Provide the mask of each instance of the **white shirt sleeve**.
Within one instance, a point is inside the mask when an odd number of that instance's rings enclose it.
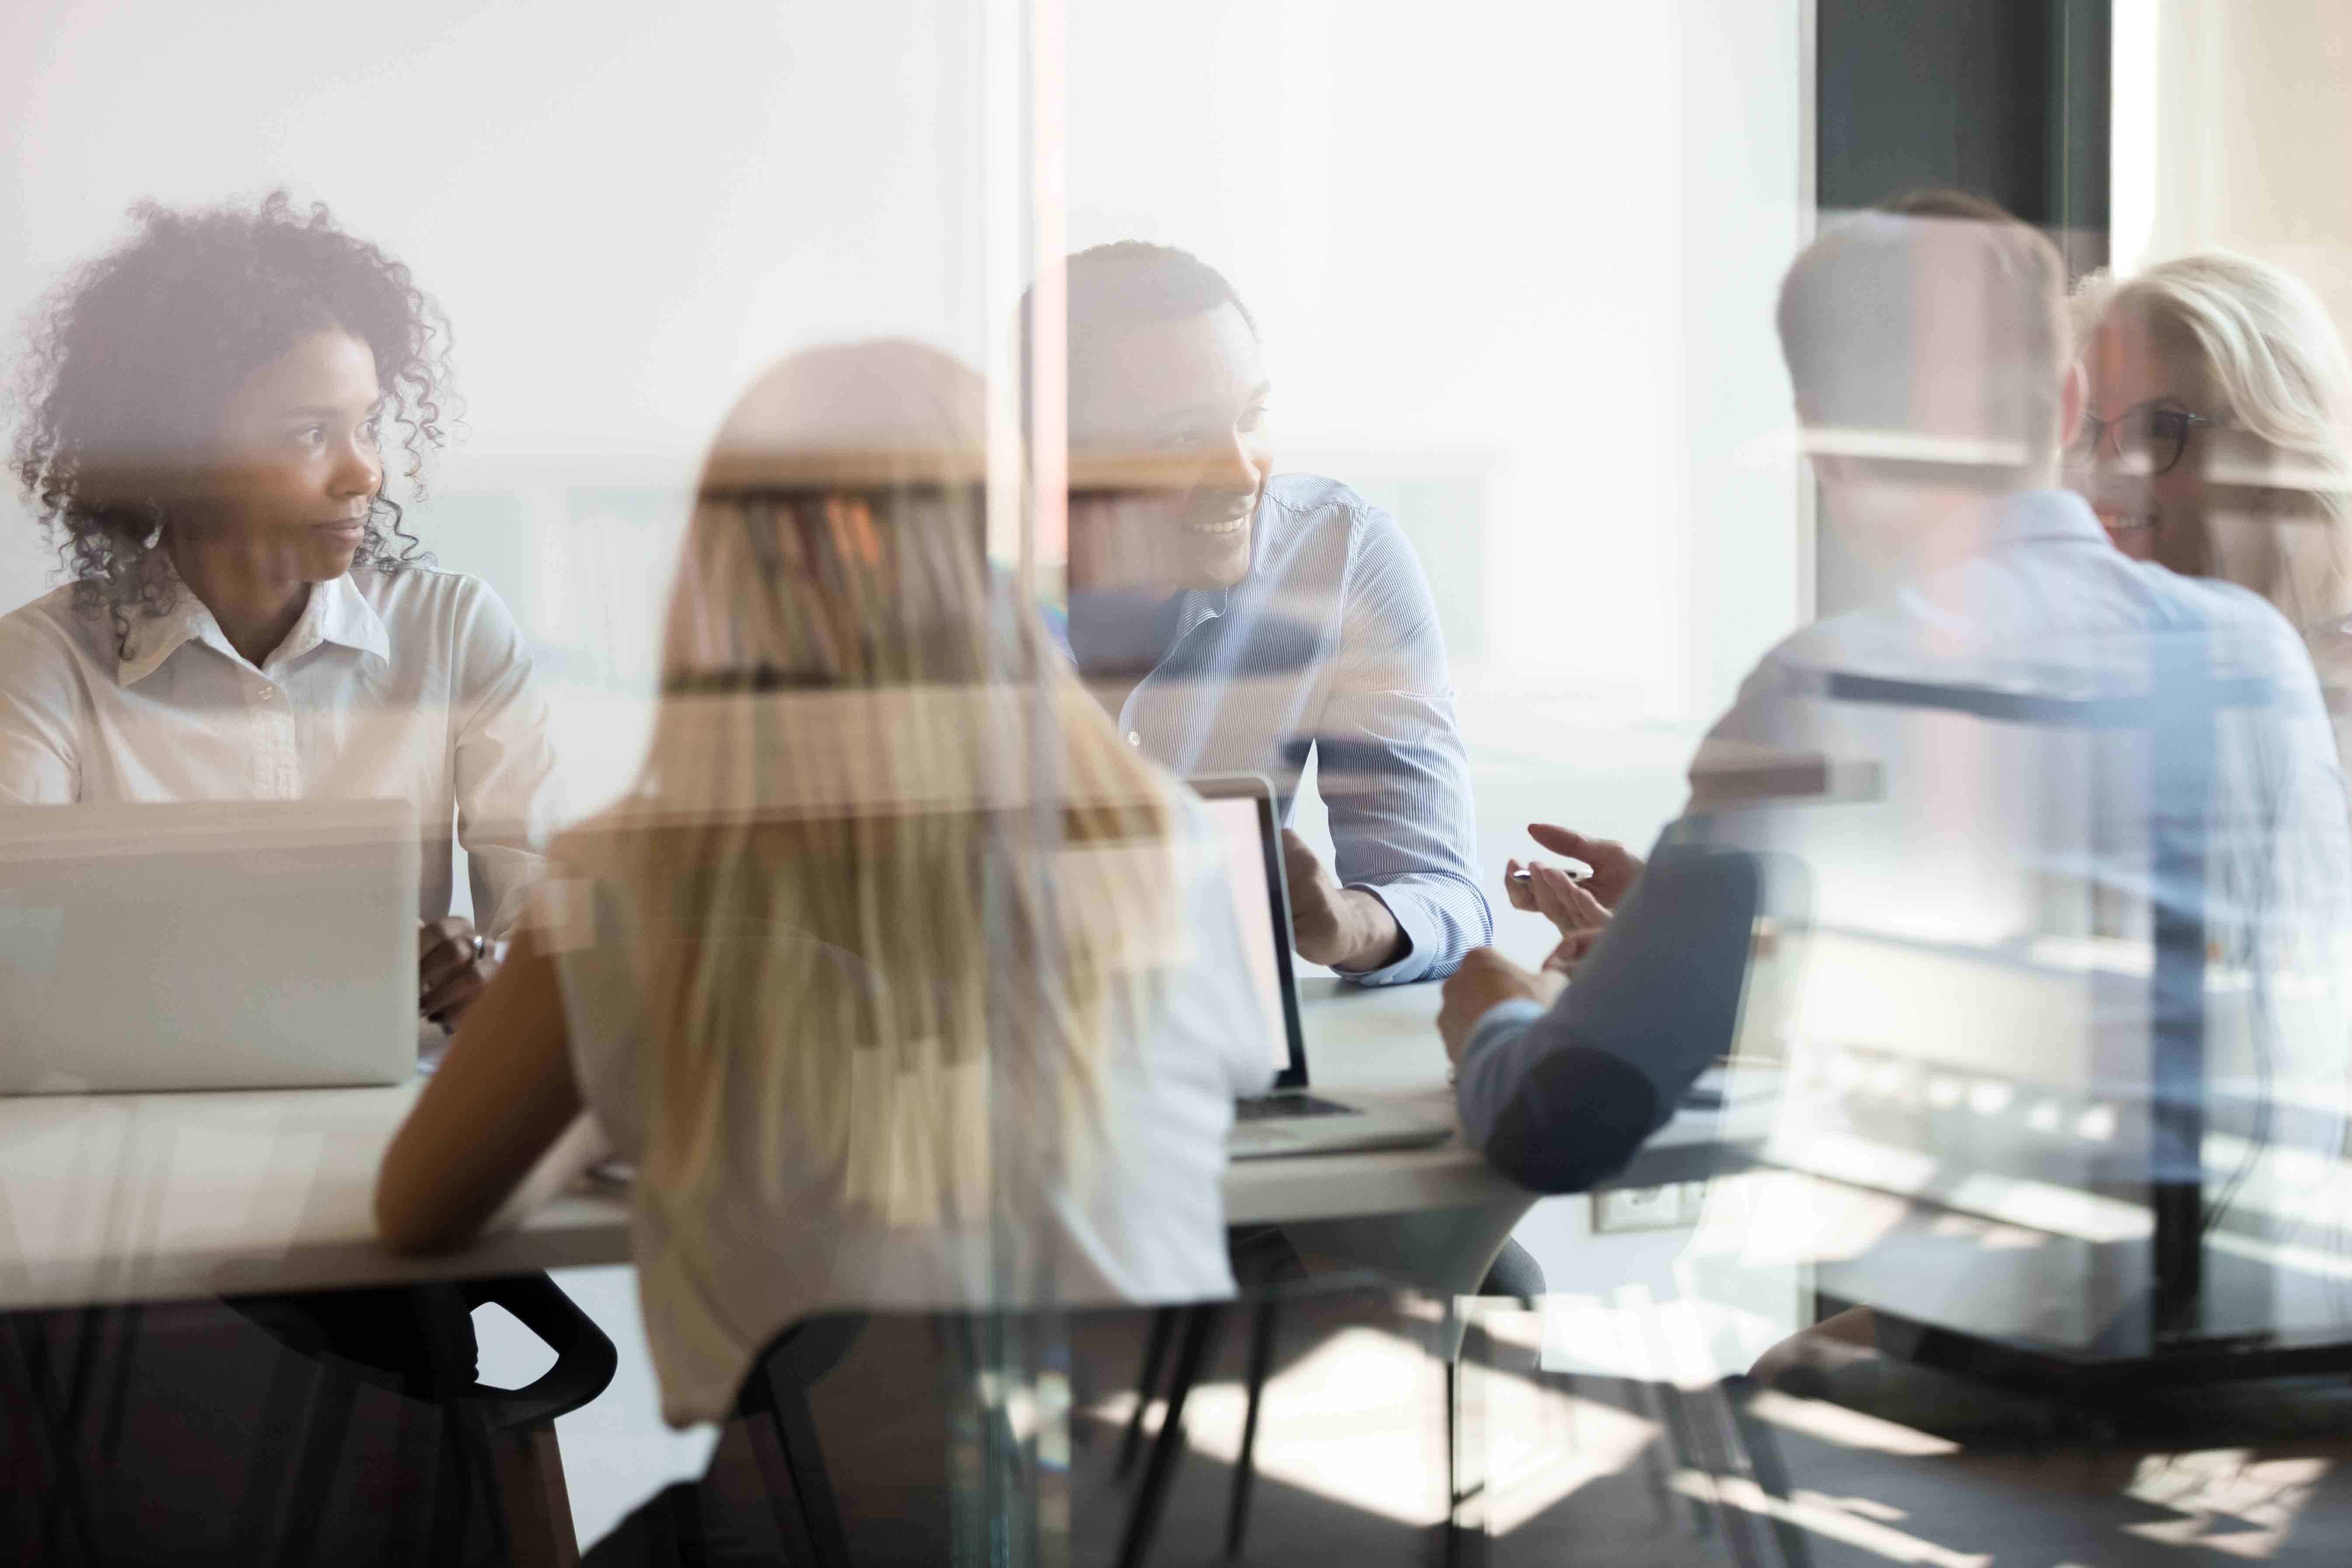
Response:
[[[535,680],[527,646],[508,608],[487,585],[475,584],[457,632],[458,667],[453,700],[451,763],[458,839],[467,853],[478,927],[488,936],[509,935],[524,913],[522,894],[544,870],[546,847],[560,812],[547,705]]]
[[[75,661],[38,618],[21,613],[0,617],[0,804],[52,805],[74,803],[79,796],[79,710]]]

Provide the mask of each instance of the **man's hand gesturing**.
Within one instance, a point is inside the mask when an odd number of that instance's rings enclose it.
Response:
[[[1553,824],[1529,824],[1529,835],[1541,846],[1555,854],[1581,860],[1593,868],[1593,875],[1580,888],[1606,910],[1613,910],[1638,879],[1645,866],[1643,860],[1616,841],[1589,837]]]

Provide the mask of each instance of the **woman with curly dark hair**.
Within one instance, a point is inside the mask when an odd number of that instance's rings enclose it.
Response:
[[[554,811],[544,709],[522,640],[505,605],[478,579],[431,569],[384,485],[393,450],[413,489],[450,421],[446,320],[399,261],[277,191],[257,205],[178,210],[142,203],[131,238],[70,274],[34,320],[11,466],[72,580],[0,620],[0,803],[412,797],[426,826],[420,994],[425,1014],[451,1020],[478,992],[490,966],[485,938],[450,913],[453,819],[485,932],[497,937],[516,921]]]

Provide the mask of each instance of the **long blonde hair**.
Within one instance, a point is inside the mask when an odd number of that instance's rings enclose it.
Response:
[[[1105,1053],[1118,1010],[1143,1007],[1151,970],[1173,957],[1171,784],[1118,735],[984,556],[982,396],[971,371],[913,342],[866,342],[803,352],[773,369],[743,397],[721,430],[702,475],[667,622],[661,699],[643,773],[629,802],[607,820],[605,867],[627,898],[656,1061],[648,1173],[673,1192],[713,1182],[748,1157],[775,1196],[788,1167],[824,1173],[840,1205],[899,1226],[969,1223],[1083,1170],[1098,1127]]]
[[[2301,471],[2290,478],[2308,500],[2311,521],[2281,525],[2271,518],[2228,513],[2211,519],[2215,573],[2263,595],[2306,635],[2352,611],[2352,361],[2321,300],[2306,284],[2279,268],[2244,256],[2216,251],[2161,262],[2123,281],[2102,270],[2078,284],[2071,314],[2080,346],[2125,309],[2184,330],[2197,345],[2235,426],[2264,441]]]

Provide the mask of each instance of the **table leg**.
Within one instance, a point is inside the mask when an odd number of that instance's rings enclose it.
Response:
[[[1463,1421],[1461,1363],[1466,1324],[1454,1299],[1475,1294],[1517,1224],[1537,1199],[1534,1194],[1516,1194],[1501,1201],[1460,1208],[1285,1224],[1284,1233],[1310,1267],[1371,1268],[1436,1293],[1446,1305],[1438,1349],[1444,1362],[1449,1504],[1444,1554],[1450,1568],[1463,1568],[1484,1561],[1483,1529],[1462,1524],[1466,1477],[1484,1475],[1484,1462],[1471,1463],[1462,1448],[1466,1427],[1473,1441],[1482,1441],[1483,1423]],[[1483,1507],[1475,1501],[1468,1511],[1474,1519],[1483,1518]]]

